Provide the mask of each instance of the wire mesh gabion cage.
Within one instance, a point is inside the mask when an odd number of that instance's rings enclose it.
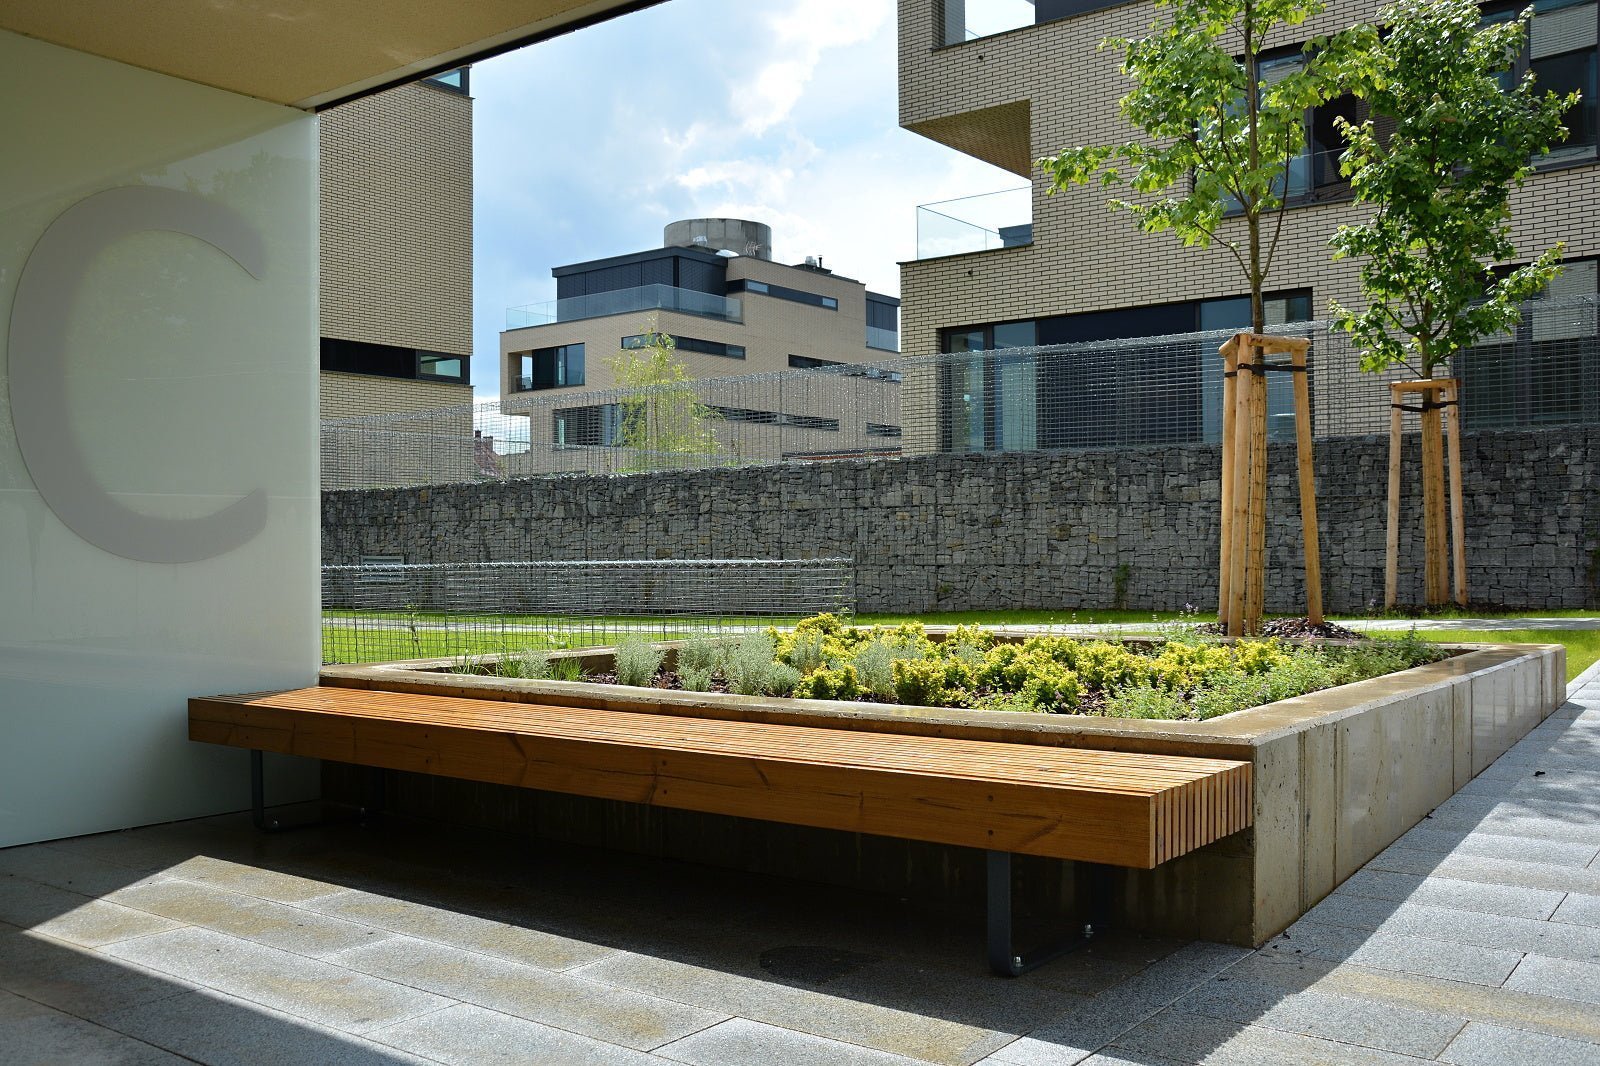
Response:
[[[322,472],[325,491],[570,475],[604,475],[949,453],[1044,452],[1218,442],[1224,374],[1217,348],[1233,331],[1214,332],[897,357],[873,362],[694,380],[667,389],[609,389],[570,394],[516,393],[501,402],[327,421],[322,426]],[[1600,423],[1600,299],[1592,295],[1535,301],[1525,306],[1520,324],[1456,355],[1447,371],[1462,380],[1464,429],[1478,430]],[[1362,354],[1349,336],[1321,321],[1271,326],[1269,331],[1308,339],[1313,433],[1320,440],[1381,433],[1388,425],[1388,382],[1416,376],[1404,366],[1377,375],[1361,371]],[[628,426],[641,412],[663,404],[689,405],[700,429],[697,446],[656,449]],[[1273,439],[1293,439],[1289,381],[1276,379],[1269,388],[1269,433]]]
[[[374,564],[322,568],[323,658],[326,663],[358,663],[515,654],[528,649],[564,649],[607,646],[632,633],[663,640],[720,632],[746,632],[822,613],[854,614],[853,560],[845,558],[792,559],[746,559]]]

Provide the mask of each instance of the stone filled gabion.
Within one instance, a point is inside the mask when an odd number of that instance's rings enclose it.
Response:
[[[1202,614],[1215,610],[1219,459],[1215,445],[1186,445],[1100,451],[928,456],[614,476],[569,477],[419,488],[328,492],[322,498],[323,562],[350,566],[371,555],[399,555],[408,563],[532,560],[845,556],[855,560],[856,605],[863,612],[1014,609],[1083,610],[1110,607],[1119,589],[1131,609],[1176,610],[1192,603]],[[1463,454],[1469,581],[1474,601],[1526,608],[1590,606],[1600,598],[1600,427],[1566,427],[1547,431],[1466,433]],[[1355,613],[1382,599],[1388,442],[1380,437],[1318,441],[1316,459],[1327,609]],[[1293,444],[1270,446],[1268,610],[1293,611],[1303,603]],[[1407,477],[1401,544],[1401,602],[1421,601],[1420,483]],[[1417,437],[1407,437],[1407,470],[1417,470]]]

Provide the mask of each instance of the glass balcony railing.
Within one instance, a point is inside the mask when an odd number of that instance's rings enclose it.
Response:
[[[638,287],[507,308],[506,329],[515,329],[561,322],[574,321],[647,310],[667,310],[736,322],[743,320],[741,299],[664,285],[648,285]]]
[[[925,259],[1032,244],[1031,188],[1024,187],[923,205],[917,208],[917,259]]]
[[[1094,6],[1075,0],[939,0],[943,18],[939,44],[953,45],[1027,26],[1051,21],[1089,10]]]
[[[899,339],[897,330],[871,326],[866,326],[866,346],[875,349],[894,352],[899,352]]]

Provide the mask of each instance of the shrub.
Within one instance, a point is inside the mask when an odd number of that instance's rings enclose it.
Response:
[[[686,670],[702,672],[709,676],[715,668],[717,662],[719,649],[717,643],[713,638],[705,636],[695,636],[687,639],[680,645],[677,656],[677,666],[680,674]]]
[[[858,675],[853,664],[846,663],[836,667],[827,667],[805,676],[796,684],[793,694],[801,698],[822,699],[850,699],[860,695],[861,691]]]
[[[737,694],[751,696],[763,694],[767,689],[775,661],[774,639],[768,634],[761,633],[744,636],[733,646],[728,658],[726,673],[730,689]]]
[[[976,684],[975,673],[967,664],[957,659],[922,659],[902,658],[893,663],[895,694],[900,703],[925,706],[968,706],[972,700],[972,690]]]
[[[1142,719],[1158,719],[1169,720],[1182,718],[1188,715],[1190,709],[1188,703],[1182,696],[1168,688],[1150,684],[1139,684],[1125,687],[1112,694],[1107,700],[1104,713],[1109,716]]]
[[[1038,664],[1035,670],[1022,687],[1020,695],[1039,710],[1057,713],[1069,711],[1076,707],[1084,692],[1083,682],[1075,672],[1057,662],[1045,661]]]
[[[708,669],[696,666],[679,666],[678,675],[683,690],[693,692],[710,692],[712,688],[713,673]]]
[[[784,697],[792,695],[804,676],[800,671],[785,663],[779,662],[774,664],[768,677],[767,690],[771,695]]]
[[[852,660],[862,688],[868,693],[879,698],[893,697],[896,688],[895,665],[901,658],[886,640],[875,638],[860,647]]]
[[[810,673],[822,667],[825,663],[825,634],[819,631],[812,630],[804,632],[796,632],[791,640],[788,652],[782,658],[792,667],[803,673]]]
[[[1225,645],[1169,642],[1162,645],[1159,655],[1150,661],[1149,670],[1150,684],[1177,690],[1193,689],[1207,674],[1217,670],[1232,669],[1233,655]]]
[[[535,679],[547,679],[550,675],[550,657],[548,651],[529,647],[516,654],[506,654],[501,657],[498,671],[500,676],[508,678]]]
[[[652,683],[664,657],[663,651],[650,645],[644,638],[636,635],[628,635],[616,645],[615,662],[617,684],[639,687],[647,687]]]

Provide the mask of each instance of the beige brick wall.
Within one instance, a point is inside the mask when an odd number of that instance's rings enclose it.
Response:
[[[418,83],[402,86],[320,114],[321,197],[321,331],[326,336],[468,355],[472,347],[472,102],[469,97]]]
[[[936,0],[899,0],[900,123],[944,143],[1003,164],[1053,153],[1066,146],[1126,139],[1132,132],[1118,115],[1117,103],[1130,87],[1115,51],[1097,49],[1105,36],[1139,36],[1157,15],[1153,3],[1134,3],[935,50]],[[1249,287],[1225,249],[1186,249],[1171,234],[1142,234],[1127,215],[1112,215],[1106,208],[1107,191],[1093,184],[1050,197],[1039,174],[1032,172],[1033,245],[902,264],[902,350],[918,355],[937,351],[939,328],[1244,294]],[[1564,239],[1573,258],[1600,254],[1600,167],[1591,165],[1539,174],[1514,196],[1514,239],[1531,254]],[[1361,209],[1347,202],[1291,208],[1269,285],[1271,289],[1311,288],[1316,316],[1326,316],[1330,298],[1356,304],[1356,264],[1330,262],[1327,241],[1340,223],[1357,220]],[[1377,0],[1341,0],[1312,22],[1281,33],[1273,45],[1291,44],[1375,15]],[[1027,106],[1029,144],[1018,145],[1016,114]],[[1227,223],[1223,235],[1242,234],[1242,223]]]
[[[441,382],[399,379],[349,373],[323,372],[320,376],[319,416],[322,420],[350,418],[469,405],[473,402],[471,386]],[[461,421],[467,434],[471,432],[471,416],[464,415]]]

